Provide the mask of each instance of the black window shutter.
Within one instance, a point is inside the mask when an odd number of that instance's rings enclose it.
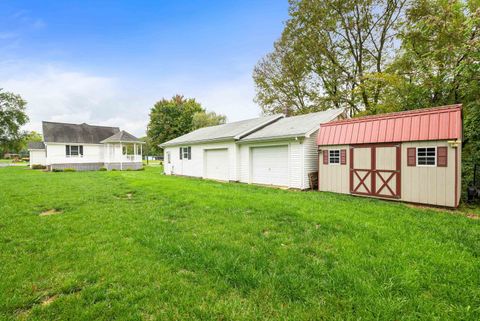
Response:
[[[183,157],[182,152],[182,147],[180,147],[179,149],[180,161]]]
[[[191,160],[191,147],[188,147],[188,159]]]
[[[69,156],[70,154],[69,146],[70,147],[69,145],[65,145],[66,149],[66,156]]]
[[[79,153],[82,157],[83,155],[83,145],[80,145],[79,148]]]

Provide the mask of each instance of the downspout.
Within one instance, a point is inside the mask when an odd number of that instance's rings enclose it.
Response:
[[[121,156],[120,159],[120,170],[123,171],[123,146],[121,142],[120,143],[120,151],[121,149],[120,156]]]

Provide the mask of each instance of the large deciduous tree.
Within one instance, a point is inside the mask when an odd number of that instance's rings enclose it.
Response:
[[[254,69],[254,78],[257,92],[256,99],[265,113],[286,112],[293,115],[334,107],[346,107],[354,114],[360,111],[375,108],[380,98],[383,83],[371,75],[377,74],[381,76],[392,57],[396,36],[406,0],[357,0],[353,1],[341,0],[290,0],[290,17],[280,39],[275,45],[274,51],[262,59]]]
[[[223,124],[225,124],[227,119],[225,115],[217,114],[214,112],[209,112],[203,111],[197,113],[193,115],[192,121],[192,125],[193,129],[197,129],[205,127]]]
[[[158,145],[162,143],[187,133],[191,131],[202,127],[220,124],[226,122],[226,117],[222,115],[218,115],[212,112],[208,113],[195,99],[187,98],[181,95],[177,95],[169,99],[163,99],[157,102],[151,110],[150,115],[150,121],[148,125],[147,132],[148,139],[151,148],[150,153],[155,154],[162,153]]]
[[[28,122],[28,117],[25,112],[26,108],[26,101],[16,94],[4,91],[0,87],[0,152],[3,153],[16,149],[26,134],[20,128]]]

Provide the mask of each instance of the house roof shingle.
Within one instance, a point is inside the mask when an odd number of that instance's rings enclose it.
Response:
[[[97,126],[85,124],[76,124],[52,122],[43,121],[42,125],[43,129],[44,142],[69,143],[83,143],[98,144],[103,140],[112,136],[120,131],[118,127]]]
[[[29,150],[40,149],[38,150],[45,149],[45,145],[44,142],[28,142],[28,146],[27,149]]]
[[[185,144],[206,142],[219,141],[231,139],[239,139],[257,129],[267,125],[285,116],[282,115],[272,115],[257,118],[229,123],[221,125],[207,127],[198,129],[189,133],[166,142],[160,145],[162,147],[172,146]]]

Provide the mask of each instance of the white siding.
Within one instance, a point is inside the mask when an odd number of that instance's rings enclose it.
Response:
[[[317,172],[319,168],[318,167],[318,148],[316,140],[318,132],[317,130],[316,132],[312,134],[304,140],[303,146],[304,160],[303,169],[304,167],[303,174],[303,183],[304,188],[309,188],[310,186],[309,178],[308,174],[313,172]]]
[[[103,145],[99,144],[71,144],[74,145],[83,145],[83,157],[66,157],[66,150],[65,146],[68,144],[52,143],[46,143],[46,148],[47,156],[46,165],[57,164],[84,163],[97,163],[104,162]]]
[[[29,155],[30,162],[30,166],[35,165],[46,165],[46,159],[45,150],[30,150]]]
[[[164,166],[164,172],[168,175],[177,175],[197,177],[205,177],[205,169],[204,164],[205,154],[205,150],[212,149],[228,149],[228,169],[229,174],[228,179],[232,181],[238,181],[238,172],[237,168],[238,164],[238,149],[234,141],[230,142],[187,145],[182,146],[166,147],[164,150],[164,154],[170,153],[170,158],[171,162],[165,161]],[[181,147],[187,147],[191,146],[191,159],[180,159],[179,151]]]
[[[240,158],[239,174],[240,181],[246,183],[258,183],[252,180],[251,159],[252,148],[271,146],[288,146],[288,155],[286,160],[279,160],[288,164],[289,183],[285,186],[290,188],[305,189],[309,188],[309,183],[308,178],[305,179],[306,174],[305,165],[306,161],[305,156],[312,153],[310,149],[311,146],[315,151],[317,146],[309,141],[309,147],[305,147],[302,139],[297,140],[291,139],[285,139],[287,140],[282,140],[267,142],[252,142],[240,144],[240,150],[239,154]],[[307,148],[311,152],[305,153]]]

